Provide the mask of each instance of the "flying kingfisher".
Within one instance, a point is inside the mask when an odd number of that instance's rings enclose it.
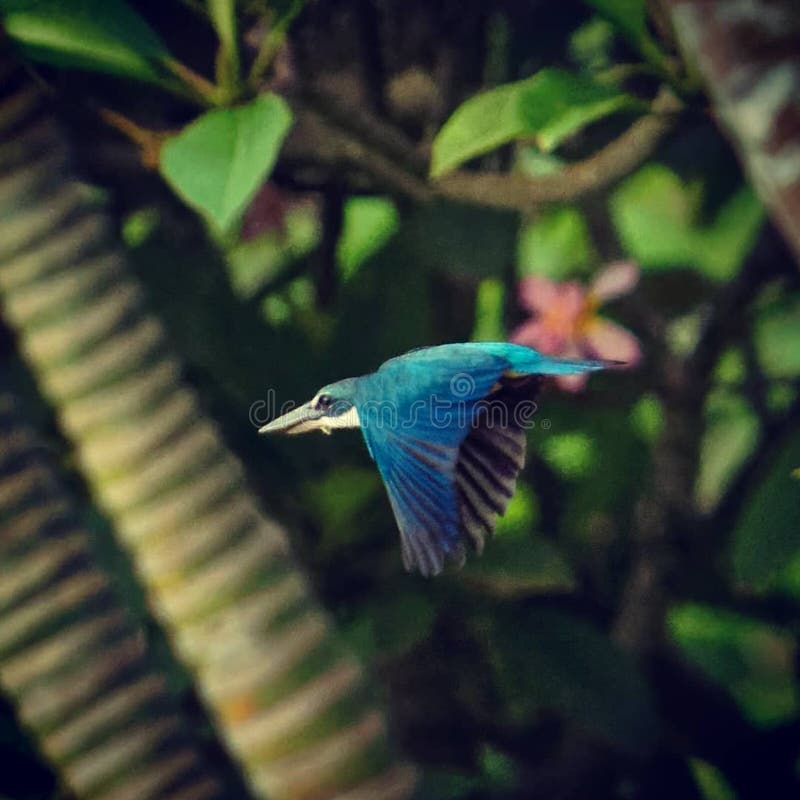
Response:
[[[407,570],[417,569],[425,576],[440,574],[446,558],[462,566],[468,544],[479,554],[514,492],[517,477],[524,464],[526,437],[542,376],[565,375],[603,369],[621,362],[553,358],[520,344],[483,342],[451,344],[421,348],[386,361],[376,372],[323,386],[310,401],[261,427],[259,433],[299,434],[318,429],[328,434],[334,429],[360,427],[369,451],[383,479],[400,533],[403,562]]]

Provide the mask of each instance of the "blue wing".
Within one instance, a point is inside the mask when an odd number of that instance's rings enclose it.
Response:
[[[462,564],[465,556],[460,497],[456,484],[456,468],[461,444],[470,432],[475,404],[488,394],[508,367],[506,360],[489,354],[471,352],[466,359],[451,351],[434,353],[427,349],[388,362],[369,379],[358,405],[362,433],[384,481],[401,536],[403,560],[407,569],[418,568],[423,575],[439,574],[447,557]],[[370,405],[371,398],[394,398],[390,406],[384,401]]]
[[[464,561],[465,551],[460,532],[460,518],[453,476],[457,448],[434,444],[410,435],[399,436],[392,433],[378,437],[375,429],[361,429],[386,486],[392,509],[400,531],[403,562],[407,570],[418,568],[423,575],[434,575],[440,573],[447,557],[460,564]]]

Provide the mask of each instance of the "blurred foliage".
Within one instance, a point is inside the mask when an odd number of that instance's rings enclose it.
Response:
[[[396,5],[381,37],[359,15],[382,4],[241,2],[232,22],[229,3],[140,4],[79,2],[67,13],[61,4],[0,0],[4,28],[29,58],[60,68],[41,73],[78,108],[67,119],[76,140],[86,139],[92,177],[111,188],[129,255],[189,367],[189,373],[267,507],[290,526],[295,550],[350,643],[381,680],[399,741],[427,770],[418,796],[432,800],[525,797],[531,777],[561,770],[570,778],[602,754],[612,774],[593,797],[661,797],[651,787],[680,773],[707,800],[750,797],[725,732],[732,714],[753,737],[786,735],[774,757],[797,760],[800,606],[800,310],[798,274],[710,117],[673,44],[648,14],[646,0],[589,0],[555,4],[491,4],[491,16],[445,4]],[[637,262],[643,276],[633,297],[608,306],[609,315],[638,334],[646,357],[638,369],[594,376],[585,394],[560,394],[545,386],[518,490],[485,553],[433,582],[404,574],[386,493],[357,433],[322,439],[258,440],[248,414],[255,401],[307,400],[325,382],[375,369],[385,359],[416,346],[447,341],[502,339],[524,317],[516,295],[522,276],[587,280],[606,263],[623,258]],[[432,151],[429,173],[446,184],[450,170],[470,175],[510,168],[518,178],[550,178],[596,154],[646,113],[665,85],[686,107],[669,141],[615,186],[580,197],[513,210],[436,197],[423,203],[391,181],[407,160],[406,181],[422,181],[418,153]],[[378,126],[354,150],[323,157],[336,136],[300,127],[306,106],[293,104],[297,87],[311,108],[316,91],[341,91],[346,110],[338,136],[358,131],[360,109],[379,115],[396,143],[413,139],[412,155],[367,157],[386,128]],[[643,609],[662,608],[665,633],[655,649],[625,640],[618,623],[644,560],[667,552],[668,577]],[[118,167],[119,132],[97,126],[91,103],[115,107],[156,131],[160,172]],[[673,651],[704,680],[702,693],[683,692],[684,672],[665,677],[661,657]],[[167,87],[163,97],[133,84],[74,77],[65,67],[97,70]],[[406,98],[396,87],[415,69],[425,77]],[[304,135],[322,154],[318,162],[292,149]],[[713,749],[694,715],[719,723]],[[707,367],[694,358],[700,345],[713,351]],[[337,116],[321,103],[317,116],[334,126]],[[359,61],[385,46],[385,62]],[[645,575],[659,581],[661,563]]]

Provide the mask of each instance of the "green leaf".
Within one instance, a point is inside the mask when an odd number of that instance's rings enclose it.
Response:
[[[800,299],[794,298],[783,303],[771,305],[758,314],[755,329],[755,344],[760,364],[768,376],[774,378],[793,378],[800,375],[800,319]]]
[[[709,279],[720,281],[729,279],[736,273],[751,250],[764,219],[763,209],[749,187],[744,187],[728,200],[708,225],[700,221],[704,187],[698,182],[684,183],[671,169],[659,164],[648,164],[628,179],[611,195],[610,206],[612,220],[625,250],[646,269],[655,270],[697,266]]]
[[[567,206],[547,209],[533,222],[522,228],[518,241],[517,263],[520,276],[531,274],[543,275],[555,280],[562,280],[578,269],[588,267],[592,260],[593,248],[587,224],[582,213],[575,207]]]
[[[706,414],[707,427],[700,448],[700,465],[696,489],[698,504],[702,510],[708,511],[714,507],[726,489],[737,470],[753,450],[758,440],[760,426],[756,415],[744,398],[733,392],[717,389],[710,394],[707,401]]]
[[[337,263],[344,279],[350,279],[365,261],[382,248],[399,227],[399,215],[393,202],[387,198],[377,197],[353,197],[348,199],[345,205],[342,231],[336,246],[336,255]]]
[[[800,462],[800,432],[796,432],[771,464],[765,478],[752,492],[734,532],[733,545],[733,567],[737,580],[756,590],[766,589],[772,584],[792,557],[800,553],[800,488],[791,473]]]
[[[203,214],[218,231],[224,232],[237,222],[260,186],[270,173],[292,121],[291,113],[286,103],[277,95],[265,94],[244,106],[208,111],[162,146],[160,167],[163,176],[185,202]]]
[[[781,629],[741,615],[706,606],[687,604],[671,610],[668,616],[668,625],[673,636],[688,658],[732,693],[747,716],[756,724],[770,726],[792,717],[798,709],[798,697],[793,672],[795,646],[791,634]]]
[[[585,621],[561,612],[531,609],[521,616],[517,613],[495,614],[486,624],[497,672],[497,685],[506,702],[506,713],[513,723],[526,724],[537,711],[547,709],[559,712],[621,747],[636,753],[648,752],[658,737],[659,721],[650,689],[631,657],[616,646],[609,638]]]
[[[25,54],[32,59],[59,66],[99,71],[159,83],[167,82],[158,65],[171,57],[165,45],[142,17],[123,0],[0,0],[0,19],[7,35],[18,44]]]
[[[525,80],[503,85],[472,97],[460,106],[446,122],[433,141],[430,175],[437,178],[466,161],[523,137],[532,137],[541,150],[551,150],[566,138],[592,122],[619,110],[641,108],[642,104],[634,98],[612,87],[596,83],[588,77],[548,68]]]
[[[503,341],[506,337],[503,323],[505,295],[505,287],[501,279],[487,278],[480,282],[476,295],[475,304],[475,317],[473,331],[471,337],[472,341]]]
[[[587,477],[598,463],[598,454],[595,441],[586,433],[581,431],[575,431],[557,434],[553,434],[544,441],[541,449],[543,457],[555,471],[568,479],[579,479]]]
[[[736,794],[728,784],[720,771],[709,763],[700,759],[690,759],[691,770],[704,800],[736,800]]]

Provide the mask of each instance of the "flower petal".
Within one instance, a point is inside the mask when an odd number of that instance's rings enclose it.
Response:
[[[530,347],[548,355],[561,355],[564,345],[564,338],[557,333],[552,331],[539,319],[534,319],[520,325],[509,335],[509,341]]]
[[[605,302],[619,297],[631,292],[638,282],[640,273],[637,264],[631,261],[618,261],[610,264],[598,273],[591,286],[590,292],[598,302]]]
[[[542,276],[534,275],[521,280],[518,287],[518,300],[522,306],[533,312],[544,311],[555,302],[559,292],[558,284]]]
[[[595,357],[622,361],[631,366],[637,364],[641,359],[641,350],[637,338],[626,329],[610,321],[597,317],[585,331],[585,343]]]

